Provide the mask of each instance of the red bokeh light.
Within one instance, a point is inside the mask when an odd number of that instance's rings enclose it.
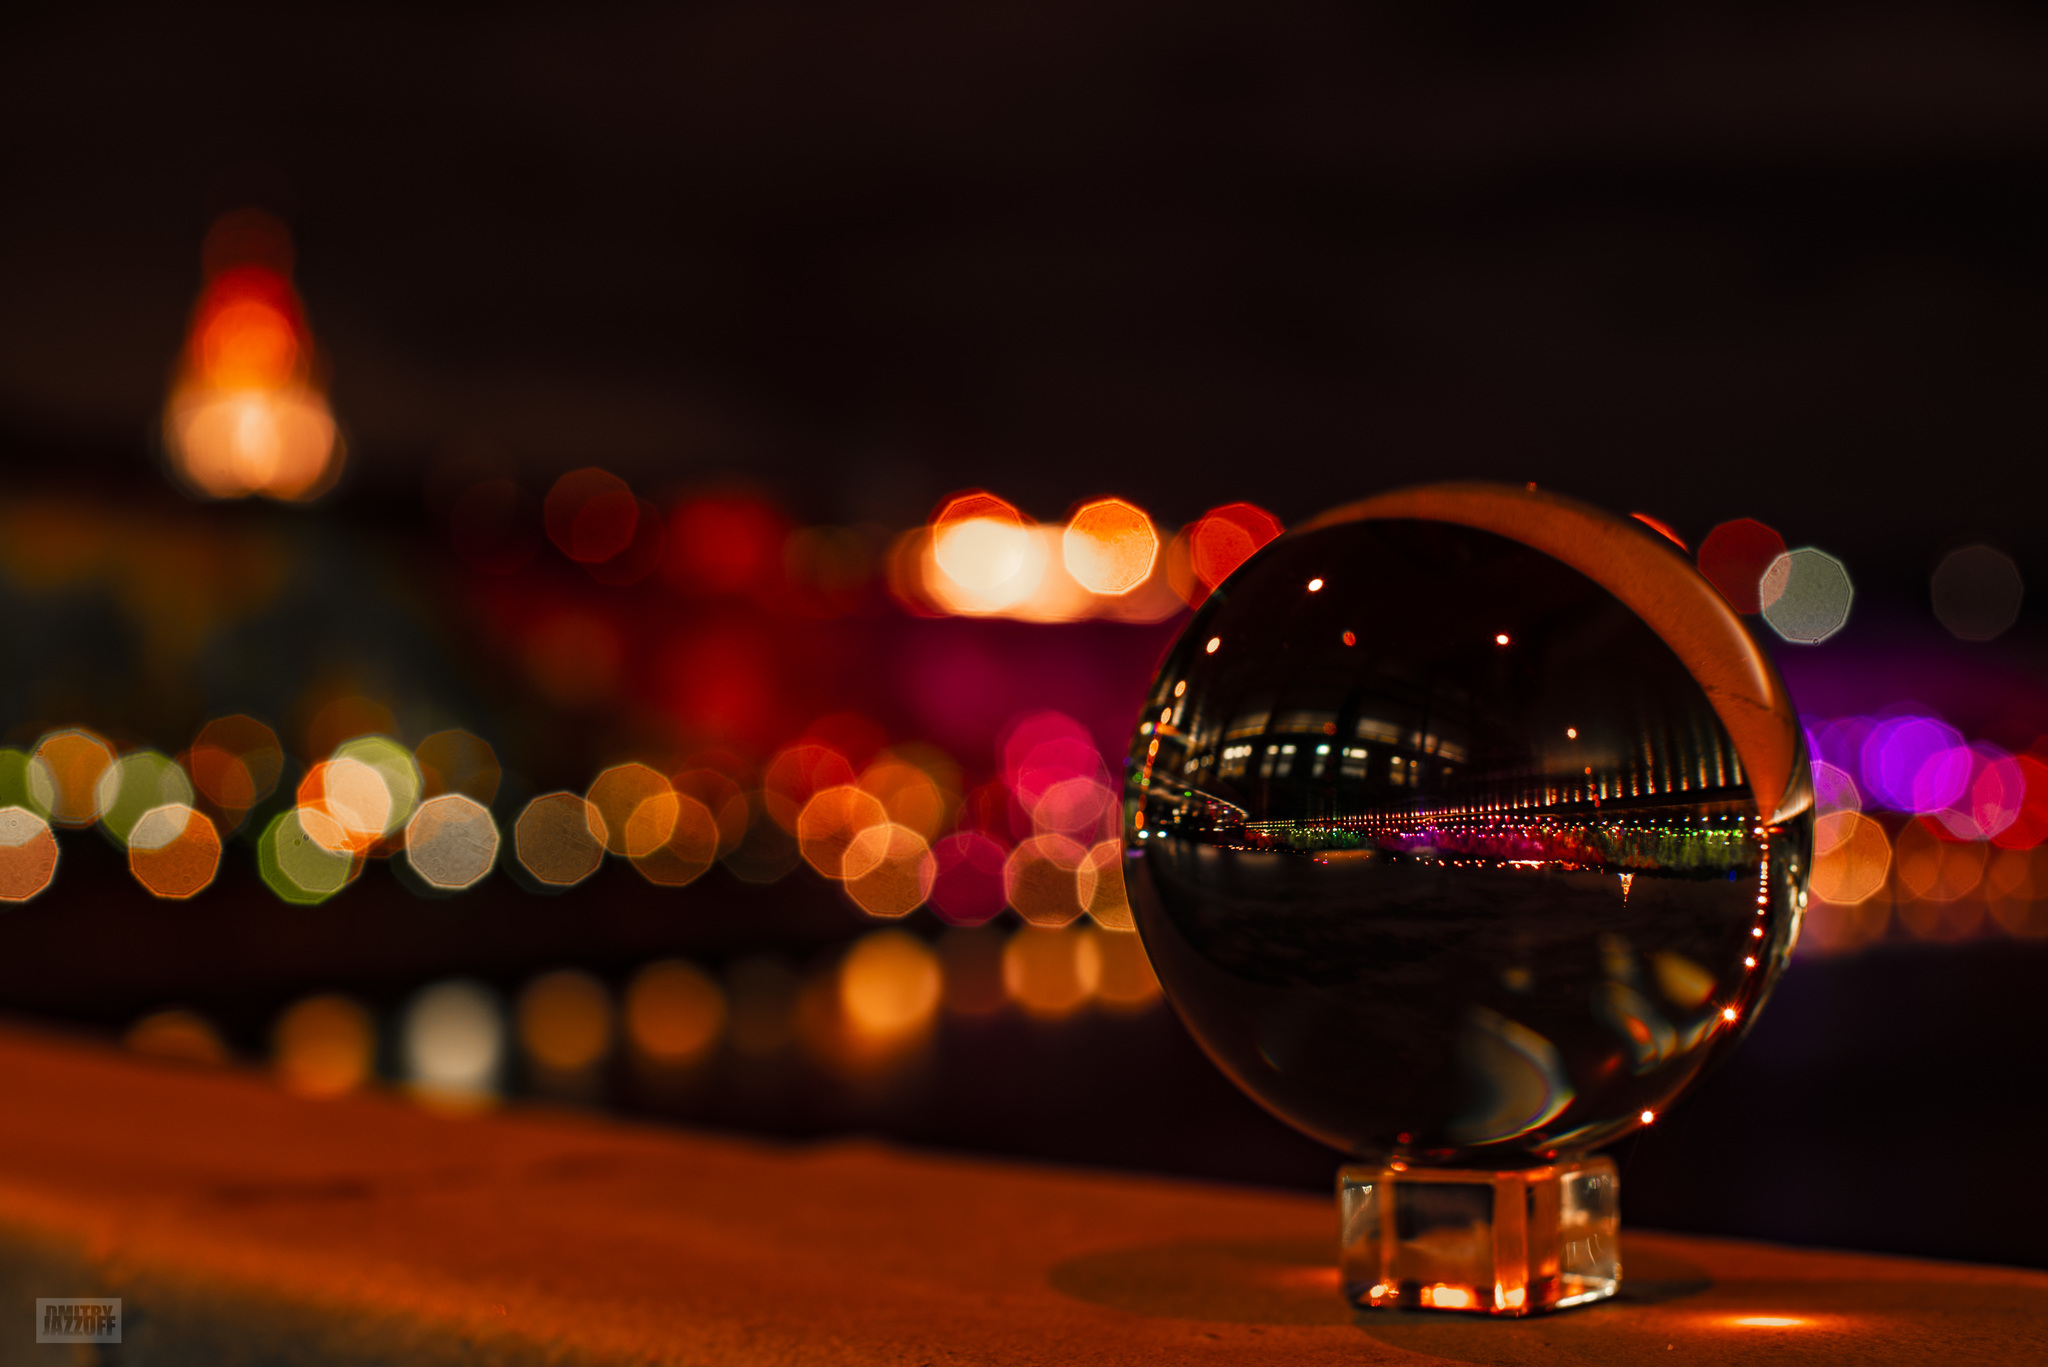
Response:
[[[1189,549],[1194,575],[1205,590],[1215,588],[1259,549],[1280,535],[1284,528],[1276,517],[1252,504],[1239,502],[1225,505],[1208,512],[1189,529]]]
[[[676,505],[670,513],[663,573],[672,586],[683,592],[711,594],[737,593],[779,581],[783,545],[790,528],[789,520],[765,500],[742,494],[693,497]]]
[[[557,480],[545,499],[544,518],[548,536],[565,555],[581,564],[598,564],[619,555],[632,545],[640,517],[640,504],[625,481],[605,470],[589,467],[565,473]]]
[[[1698,554],[1699,569],[1739,613],[1755,614],[1761,611],[1760,581],[1764,573],[1787,548],[1777,531],[1753,519],[1746,518],[1717,525],[1702,542]]]

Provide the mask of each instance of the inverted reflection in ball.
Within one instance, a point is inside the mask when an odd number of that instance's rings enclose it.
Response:
[[[1363,516],[1335,516],[1270,546],[1209,598],[1157,675],[1131,753],[1123,823],[1135,917],[1166,993],[1212,1058],[1251,1095],[1305,1132],[1359,1156],[1506,1169],[1598,1146],[1659,1113],[1748,1022],[1790,950],[1811,837],[1797,729],[1769,666],[1712,588],[1653,536],[1576,505],[1492,491],[1474,527],[1425,499]]]

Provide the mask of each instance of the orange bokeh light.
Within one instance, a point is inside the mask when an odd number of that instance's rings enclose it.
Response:
[[[1130,593],[1149,578],[1158,557],[1160,541],[1156,530],[1144,511],[1121,499],[1107,498],[1084,505],[1070,519],[1062,539],[1062,557],[1067,571],[1080,586],[1094,594],[1116,596]]]
[[[30,900],[48,887],[53,878],[58,859],[58,846],[49,824],[39,816],[21,807],[0,808],[0,902],[18,903]]]
[[[187,900],[211,884],[219,870],[222,848],[217,828],[207,816],[187,806],[173,804],[152,809],[139,818],[128,840],[128,859],[131,873],[153,896],[168,900]]]
[[[867,872],[867,868],[849,861],[855,856],[856,839],[869,828],[889,825],[888,813],[878,798],[850,784],[842,784],[818,792],[805,804],[797,820],[795,832],[802,858],[827,879],[842,880]],[[858,855],[871,867],[886,851],[863,848]]]
[[[113,750],[101,738],[81,729],[71,728],[51,733],[40,740],[32,753],[29,774],[30,791],[54,825],[77,827],[89,825],[100,815],[99,794],[100,779],[114,762]]]

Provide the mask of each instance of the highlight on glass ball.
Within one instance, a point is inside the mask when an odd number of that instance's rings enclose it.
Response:
[[[1130,754],[1124,815],[1127,881],[1138,926],[1165,993],[1214,1063],[1275,1115],[1356,1159],[1338,1175],[1343,1287],[1356,1305],[1522,1315],[1605,1299],[1620,1286],[1615,1164],[1591,1151],[1653,1121],[1746,1030],[1791,953],[1810,859],[1812,805],[1801,731],[1774,669],[1724,599],[1672,547],[1639,525],[1531,488],[1468,484],[1408,489],[1334,511],[1265,547],[1210,596],[1161,666]]]

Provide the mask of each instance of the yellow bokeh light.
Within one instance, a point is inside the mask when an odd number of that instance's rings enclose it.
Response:
[[[825,877],[837,881],[849,877],[847,858],[857,836],[868,828],[889,825],[888,811],[876,797],[848,783],[824,789],[810,798],[797,817],[796,830],[799,850],[804,860]],[[885,848],[865,848],[862,856],[876,861],[886,852]]]
[[[144,813],[133,825],[128,842],[128,861],[132,876],[154,896],[165,900],[185,900],[211,885],[219,870],[222,848],[217,828],[208,817],[185,804],[166,804]]]
[[[341,1095],[361,1088],[371,1077],[376,1045],[375,1027],[367,1010],[351,999],[337,994],[324,994],[298,1000],[279,1017],[272,1031],[272,1060],[279,1082],[288,1090],[303,1096],[322,1097]]]
[[[484,804],[465,794],[448,793],[427,799],[414,814],[406,828],[404,857],[414,872],[432,888],[453,892],[471,887],[487,875],[495,864],[502,839],[492,817]]]
[[[505,1053],[504,1027],[496,999],[482,984],[466,980],[448,980],[428,986],[413,997],[404,1014],[400,1040],[404,1076],[418,1098],[428,1103],[460,1111],[488,1104],[495,1097]]]
[[[343,445],[326,397],[310,387],[294,386],[272,389],[187,385],[174,392],[165,412],[164,435],[175,469],[195,492],[214,499],[262,495],[289,501],[311,500],[330,488],[342,468]]]
[[[672,796],[673,790],[667,778],[651,767],[636,761],[608,767],[593,781],[585,796],[602,819],[606,830],[605,847],[610,854],[635,858],[647,855],[666,841],[671,831],[658,828],[663,815],[672,815],[672,806],[658,806],[635,827],[631,820],[650,798]]]
[[[358,858],[347,846],[347,837],[336,822],[315,809],[295,808],[275,816],[258,841],[259,870],[265,884],[280,898],[299,905],[316,904],[340,892],[355,876]]]
[[[526,806],[515,823],[514,840],[516,856],[522,868],[537,881],[555,887],[573,886],[597,871],[608,843],[604,817],[581,796],[567,792],[556,792],[536,797]]]
[[[421,797],[423,785],[422,775],[412,754],[404,745],[386,735],[366,733],[347,740],[334,749],[329,761],[358,763],[372,770],[382,782],[384,815],[372,838],[390,837],[401,830],[414,812]],[[364,799],[373,809],[377,804],[377,798],[366,789]]]
[[[1157,560],[1160,542],[1156,529],[1143,511],[1122,499],[1108,498],[1087,504],[1074,513],[1062,537],[1062,559],[1069,574],[1083,588],[1098,595],[1119,596],[1129,593],[1147,580]]]
[[[1104,929],[1115,932],[1135,931],[1135,922],[1126,894],[1123,873],[1123,849],[1121,841],[1112,838],[1096,843],[1085,857],[1093,878],[1077,878],[1077,888],[1088,883],[1089,894],[1085,909],[1090,918]]]
[[[118,842],[127,843],[143,813],[168,805],[190,806],[196,796],[194,785],[182,767],[168,757],[154,750],[136,750],[125,755],[101,772],[95,799],[103,829]]]
[[[116,760],[110,747],[97,736],[79,728],[67,728],[42,737],[32,752],[28,775],[30,798],[55,826],[88,826],[100,816],[100,780]]]
[[[543,974],[530,982],[520,996],[518,1007],[518,1033],[526,1054],[544,1069],[560,1072],[578,1072],[596,1065],[610,1050],[614,1033],[611,997],[601,982],[585,972],[564,969]]]
[[[846,1022],[856,1032],[871,1039],[892,1040],[914,1035],[929,1027],[936,1014],[943,985],[939,959],[923,941],[898,929],[872,932],[858,940],[841,963],[838,981],[839,1006]]]
[[[1102,961],[1097,932],[1090,928],[1054,929],[1028,924],[1017,929],[1003,948],[1003,981],[1010,1000],[1032,1016],[1054,1020],[1071,1014],[1086,1004],[1101,984]]]
[[[696,965],[684,960],[663,960],[648,965],[636,975],[626,994],[624,1014],[627,1034],[635,1050],[652,1063],[667,1066],[684,1066],[703,1058],[717,1042],[727,1022],[726,996],[715,980]]]
[[[19,806],[0,808],[0,902],[19,903],[28,901],[46,889],[53,879],[58,859],[58,846],[48,822],[35,813]]]
[[[887,822],[862,829],[848,846],[841,864],[845,877],[844,886],[847,896],[868,915],[880,918],[895,918],[907,915],[928,899],[936,876],[936,862],[924,837],[907,826]]]

